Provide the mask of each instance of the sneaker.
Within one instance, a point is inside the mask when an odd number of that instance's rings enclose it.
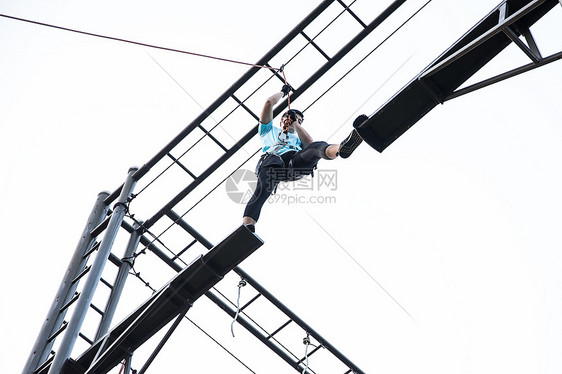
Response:
[[[366,115],[362,114],[355,119],[353,123],[353,127],[356,129],[367,120],[370,118]]]
[[[349,135],[340,145],[339,152],[339,156],[343,158],[348,158],[359,145],[361,144],[363,140],[355,128]]]

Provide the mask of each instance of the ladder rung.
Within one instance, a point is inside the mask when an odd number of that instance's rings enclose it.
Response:
[[[90,304],[90,307],[102,316],[105,314],[104,312],[93,304]]]
[[[110,253],[108,258],[112,263],[118,267],[121,267],[123,263],[121,259],[112,253]]]
[[[76,300],[78,300],[80,294],[77,292],[75,292],[72,298],[64,305],[59,309],[59,313],[60,313],[64,311],[70,307]]]
[[[113,285],[112,285],[107,281],[103,278],[100,278],[101,283],[102,283],[108,287],[108,288],[113,289]]]
[[[172,155],[169,153],[166,154],[174,161],[174,162],[194,179],[197,179],[197,176],[194,174],[177,159]]]
[[[260,119],[256,114],[239,99],[233,94],[229,96],[231,97],[244,109],[257,121],[261,120]],[[279,75],[277,74],[276,74],[277,76]],[[280,79],[282,79],[281,76]]]
[[[332,59],[315,43],[315,42],[304,33],[304,31],[301,31],[300,33],[313,47],[329,61]]]
[[[38,367],[32,372],[35,374],[40,372],[49,365],[51,364],[54,359],[55,356],[52,354],[45,362]],[[53,353],[52,351],[51,353]]]
[[[289,320],[267,337],[268,340],[287,326],[293,321],[291,320]]]
[[[77,277],[72,280],[72,284],[76,284],[82,277],[90,271],[91,267],[91,265],[89,266],[87,266]]]
[[[52,342],[57,336],[65,330],[68,324],[66,321],[63,321],[63,322],[60,328],[47,339],[48,342]]]
[[[263,295],[260,294],[258,294],[249,301],[241,308],[240,309],[241,312],[243,310],[251,304],[261,296]]]
[[[111,217],[110,215],[95,228],[90,232],[90,235],[95,238],[96,237],[102,233],[107,227],[109,223]]]
[[[198,127],[210,138],[220,147],[226,152],[229,150],[221,143],[207,130],[200,124],[198,124]]]
[[[342,0],[338,0],[338,1],[345,9],[350,15],[360,23],[363,28],[367,28],[367,25],[351,10],[349,6],[345,4]]]
[[[81,333],[79,333],[79,336],[84,340],[91,345],[93,345],[94,342],[88,338],[83,334]]]
[[[96,242],[92,248],[84,254],[83,259],[85,259],[89,257],[92,253],[98,250],[100,245],[101,245],[101,242]]]

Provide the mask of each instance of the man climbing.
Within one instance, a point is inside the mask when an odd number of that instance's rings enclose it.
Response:
[[[332,160],[338,157],[347,158],[361,144],[362,139],[355,128],[344,141],[339,144],[329,144],[323,141],[315,141],[302,126],[304,118],[303,113],[295,109],[291,109],[284,113],[281,119],[281,127],[273,126],[273,107],[292,90],[289,85],[284,85],[281,91],[268,98],[263,107],[258,128],[263,153],[256,169],[258,179],[256,188],[244,211],[243,222],[251,231],[255,232],[255,225],[259,218],[262,207],[280,182],[295,180],[312,173],[320,159]],[[355,127],[367,120],[367,116],[361,115],[353,122]]]

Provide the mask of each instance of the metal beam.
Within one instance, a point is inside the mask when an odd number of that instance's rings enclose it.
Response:
[[[544,3],[545,0],[533,0],[533,1],[500,23],[466,45],[440,62],[434,65],[430,65],[430,67],[421,74],[421,78],[427,78],[442,70],[446,67],[463,57],[485,42],[489,40],[520,19]]]
[[[504,0],[449,48],[383,105],[366,121],[357,128],[360,134],[366,142],[379,152],[383,151],[438,104],[452,98],[484,86],[542,65],[558,57],[545,59],[535,58],[540,55],[535,53],[534,65],[510,72],[466,89],[457,89],[513,42],[504,31],[509,27],[512,38],[524,45],[518,36],[524,33],[536,22],[552,9],[558,2],[554,0]],[[526,52],[533,51],[532,41],[529,47],[525,46]],[[508,11],[513,11],[512,15],[503,19]]]
[[[465,94],[473,92],[477,90],[510,78],[548,64],[555,61],[562,59],[562,52],[560,52],[547,57],[542,59],[537,63],[531,63],[496,76],[482,81],[458,90],[447,96],[445,100],[446,101],[456,98]]]

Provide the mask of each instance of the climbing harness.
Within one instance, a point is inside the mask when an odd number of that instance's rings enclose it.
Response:
[[[235,337],[234,330],[234,325],[237,320],[238,317],[240,312],[240,307],[239,305],[241,292],[241,288],[247,285],[247,284],[246,280],[242,278],[239,282],[238,285],[237,307],[237,310],[233,320],[231,324],[231,332],[233,337]]]

